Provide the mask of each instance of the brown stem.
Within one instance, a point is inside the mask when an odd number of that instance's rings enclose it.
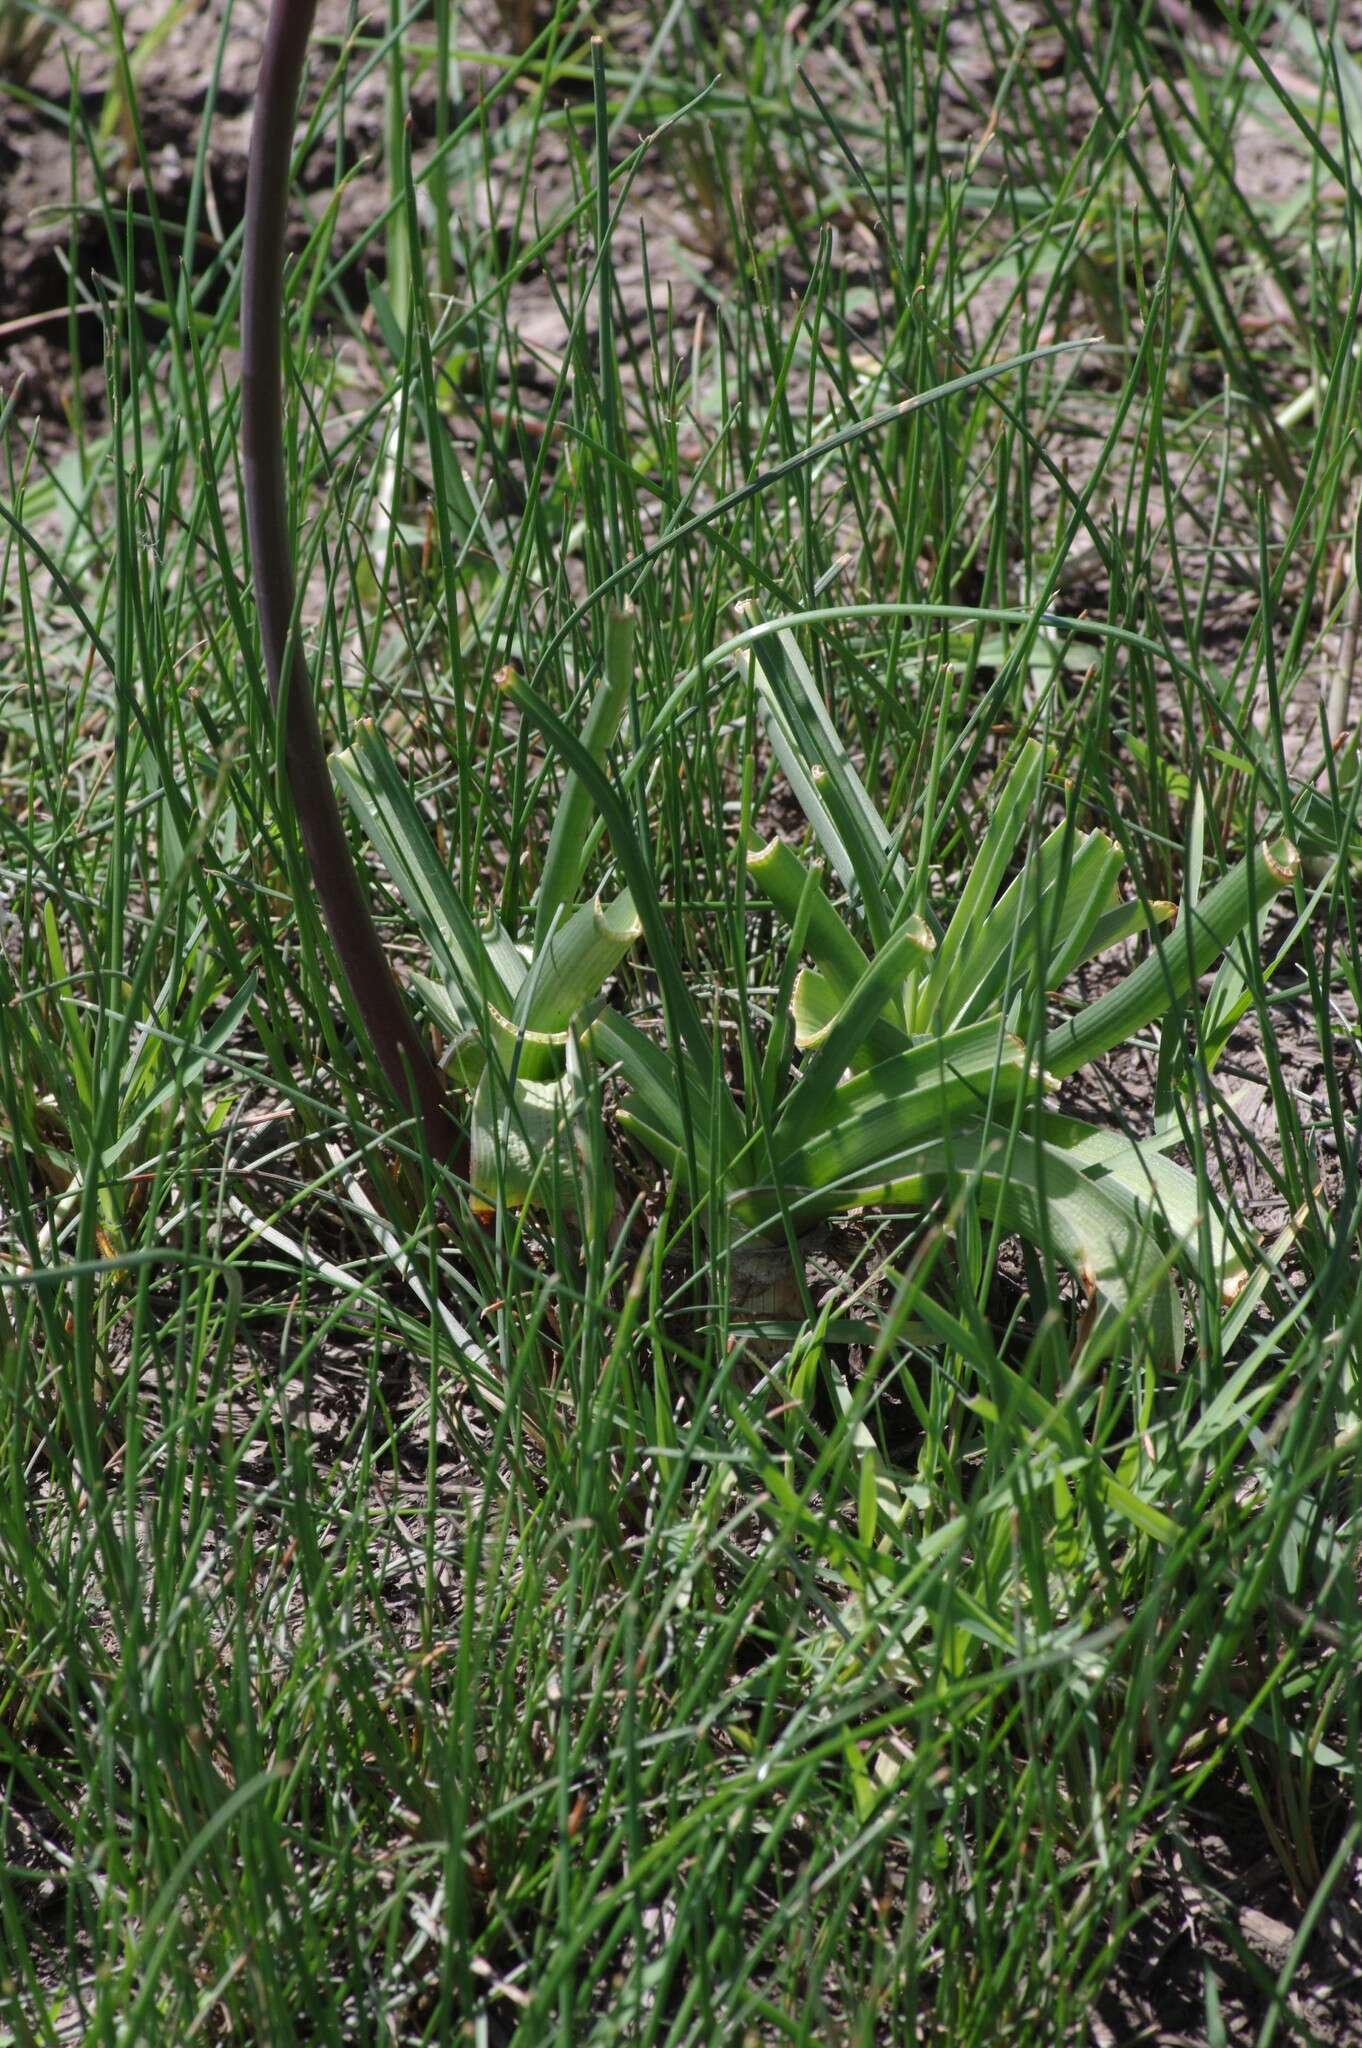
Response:
[[[242,447],[245,508],[262,642],[272,702],[284,697],[284,762],[305,851],[323,913],[355,1004],[385,1076],[401,1102],[419,1111],[432,1155],[449,1160],[460,1136],[447,1108],[440,1075],[425,1049],[388,962],[346,841],[317,719],[308,670],[296,638],[289,642],[294,596],[284,465],[282,344],[285,229],[295,114],[316,0],[272,0],[262,51],[247,178],[242,303]]]

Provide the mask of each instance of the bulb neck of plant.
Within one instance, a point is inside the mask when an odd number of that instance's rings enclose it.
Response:
[[[249,159],[244,234],[242,309],[242,452],[245,513],[264,659],[290,793],[318,899],[354,1004],[386,1079],[400,1102],[419,1114],[431,1154],[447,1161],[458,1147],[459,1133],[446,1104],[441,1077],[424,1045],[388,961],[345,836],[295,621],[295,580],[286,483],[283,358],[285,229],[296,112],[316,0],[272,0],[263,45]]]

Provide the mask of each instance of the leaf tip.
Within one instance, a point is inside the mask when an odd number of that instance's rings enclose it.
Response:
[[[1301,870],[1301,857],[1293,842],[1284,837],[1264,847],[1264,859],[1269,870],[1280,886],[1285,887],[1297,880]]]

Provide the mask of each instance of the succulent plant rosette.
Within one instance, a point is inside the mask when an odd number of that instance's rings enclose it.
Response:
[[[430,970],[412,977],[429,1017],[446,1041],[446,1069],[470,1103],[469,1177],[473,1209],[484,1218],[553,1200],[590,1227],[605,1228],[613,1212],[614,1190],[601,1130],[599,1094],[575,1028],[642,930],[629,890],[576,903],[591,849],[594,814],[589,788],[570,770],[561,789],[533,910],[524,930],[512,935],[497,918],[478,922],[444,863],[409,786],[374,726],[367,722],[331,764],[336,781],[395,884],[430,952]],[[578,742],[589,760],[599,766],[615,739],[628,698],[633,659],[633,613],[613,610],[606,622],[601,674]]]
[[[998,1230],[1019,1236],[1074,1276],[1080,1291],[1080,1329],[1174,1366],[1185,1342],[1179,1273],[1231,1299],[1245,1283],[1253,1240],[1228,1203],[1213,1206],[1205,1184],[1170,1156],[1188,1136],[1184,1121],[1168,1116],[1151,1135],[1133,1136],[1060,1111],[1058,1085],[1188,1002],[1205,972],[1224,961],[1205,1008],[1222,1045],[1242,979],[1235,957],[1240,941],[1255,942],[1273,899],[1300,871],[1294,846],[1279,836],[1237,863],[1196,903],[1181,907],[1120,894],[1123,854],[1111,838],[1066,816],[1040,837],[1032,829],[1046,774],[1045,748],[1033,738],[1016,747],[952,913],[940,919],[845,753],[793,634],[782,630],[755,639],[751,676],[772,748],[809,824],[813,845],[805,856],[781,840],[756,840],[745,850],[749,886],[788,929],[786,969],[758,1080],[741,1102],[712,1069],[686,1059],[687,1129],[671,1056],[622,1015],[603,1010],[586,1034],[598,1058],[615,1066],[627,1089],[620,1119],[632,1138],[703,1201],[720,1189],[737,1243],[786,1244],[792,1257],[813,1227],[862,1209],[957,1212],[963,1199]],[[1143,936],[1145,956],[1100,996],[1054,1024],[1049,1000],[1082,967]]]

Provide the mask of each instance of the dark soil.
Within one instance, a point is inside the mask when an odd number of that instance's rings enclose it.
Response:
[[[1197,1800],[1165,1834],[1138,1901],[1143,1917],[1128,1940],[1092,2023],[1095,2048],[1202,2048],[1212,2037],[1207,2019],[1218,2003],[1223,2039],[1232,2048],[1269,2039],[1270,2026],[1280,2039],[1350,2048],[1362,2041],[1362,1858],[1351,1856],[1312,1937],[1296,1955],[1302,1913],[1275,1855],[1266,1852],[1263,1824],[1246,1793],[1219,1790]],[[1346,1815],[1320,1814],[1325,1855],[1337,1843]]]

